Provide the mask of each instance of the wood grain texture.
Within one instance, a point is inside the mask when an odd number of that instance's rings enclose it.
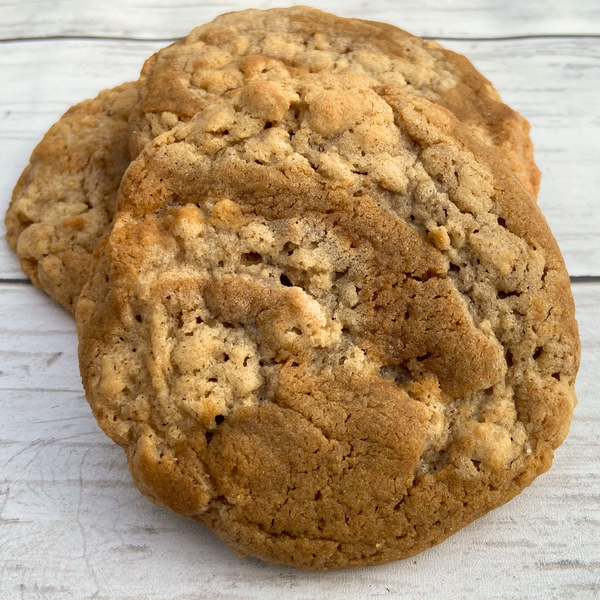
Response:
[[[579,401],[569,437],[558,451],[553,468],[510,503],[464,529],[443,544],[407,561],[364,570],[311,574],[236,557],[204,528],[149,503],[131,484],[123,452],[102,434],[92,417],[80,387],[74,353],[76,337],[70,316],[31,286],[0,285],[0,351],[3,357],[18,352],[0,378],[0,567],[0,595],[2,599],[122,598],[135,599],[204,598],[218,599],[413,598],[439,599],[466,598],[590,599],[600,594],[600,451],[600,398],[596,381],[600,365],[600,285],[578,285],[574,289],[582,336],[583,358],[578,384]]]
[[[600,39],[529,40],[445,42],[446,46],[469,57],[480,71],[490,78],[507,102],[530,120],[538,165],[543,172],[539,203],[563,252],[570,274],[576,276],[600,275],[600,202],[596,201],[600,178]],[[0,90],[0,210],[4,213],[13,187],[31,152],[44,133],[70,105],[97,94],[100,90],[137,77],[144,60],[164,44],[145,42],[60,40],[0,45],[0,80],[6,83]],[[0,241],[0,279],[24,279],[16,259],[4,241]]]
[[[389,22],[421,36],[471,38],[535,35],[600,35],[600,6],[596,0],[531,0],[527,2],[487,0],[454,0],[450,3],[431,0],[380,0],[373,2],[358,0],[313,0],[309,5],[344,16]],[[13,39],[21,37],[75,36],[88,35],[95,36],[128,37],[139,39],[169,39],[183,36],[195,25],[205,22],[224,12],[249,8],[269,8],[275,6],[290,6],[298,3],[291,0],[227,0],[223,1],[155,0],[150,3],[144,0],[85,0],[56,0],[52,2],[41,0],[0,0],[0,39]]]

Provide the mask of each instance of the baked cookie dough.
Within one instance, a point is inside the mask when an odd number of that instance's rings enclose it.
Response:
[[[16,186],[5,218],[8,242],[19,255],[22,269],[35,285],[43,289],[57,302],[73,313],[79,293],[88,277],[92,251],[111,222],[121,178],[130,162],[128,116],[131,108],[137,100],[137,89],[135,83],[126,83],[114,89],[101,92],[97,98],[85,101],[69,109],[65,114],[48,132],[32,154],[29,165],[22,174]]]
[[[569,281],[560,252],[536,204],[494,150],[480,143],[449,111],[394,85],[374,86],[369,75],[303,74],[299,77],[249,81],[221,102],[159,136],[131,165],[123,180],[114,226],[95,251],[93,274],[80,297],[77,313],[82,378],[91,407],[103,430],[124,448],[135,483],[149,499],[207,525],[237,552],[304,569],[322,570],[372,565],[409,557],[441,541],[475,519],[512,498],[548,468],[568,430],[575,402],[574,382],[579,360],[579,342]]]
[[[171,128],[180,120],[186,120],[253,80],[278,81],[307,73],[350,72],[369,76],[374,84],[392,84],[406,91],[426,98],[447,108],[479,138],[489,145],[500,149],[504,158],[526,188],[537,198],[541,175],[534,162],[528,121],[502,102],[496,90],[473,66],[467,58],[443,48],[436,42],[423,40],[391,25],[338,17],[312,8],[301,7],[235,12],[217,17],[214,21],[195,29],[184,39],[160,51],[146,62],[140,80],[140,100],[132,114],[132,157],[136,156],[150,140]]]

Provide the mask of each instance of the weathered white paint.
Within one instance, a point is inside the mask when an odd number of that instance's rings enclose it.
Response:
[[[576,285],[574,289],[583,342],[583,359],[578,384],[579,403],[568,439],[558,451],[553,468],[516,499],[466,528],[439,546],[409,560],[377,568],[324,574],[310,574],[264,564],[257,560],[237,558],[204,528],[147,502],[132,485],[123,453],[98,430],[80,387],[74,353],[76,338],[71,318],[30,285],[0,285],[0,371],[0,576],[0,597],[51,600],[66,598],[134,599],[201,598],[219,599],[412,598],[534,599],[595,598],[600,591],[600,401],[596,379],[600,368],[600,284]],[[18,348],[7,370],[3,361]]]
[[[450,3],[433,0],[380,0],[368,2],[361,0],[313,0],[307,3],[314,7],[343,16],[388,22],[420,35],[439,37],[489,38],[499,36],[596,34],[600,34],[600,6],[596,0],[531,0],[524,2],[513,0],[454,0]],[[225,0],[221,2],[212,1],[166,0],[84,0],[0,0],[0,39],[60,35],[84,35],[163,39],[184,36],[192,27],[211,20],[223,12],[253,8],[267,8],[299,4],[293,0]]]

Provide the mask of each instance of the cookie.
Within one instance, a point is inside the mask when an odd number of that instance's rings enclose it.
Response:
[[[128,116],[131,108],[138,99],[135,83],[127,83],[114,89],[101,92],[97,98],[85,101],[71,108],[48,132],[33,152],[30,162],[17,183],[5,219],[9,244],[18,253],[22,269],[35,285],[43,289],[57,302],[73,313],[81,289],[87,278],[93,250],[111,222],[120,181],[130,161]]]
[[[80,366],[87,397],[101,428],[125,450],[134,482],[149,499],[208,526],[238,553],[304,569],[321,570],[372,565],[409,557],[437,543],[514,496],[550,467],[554,452],[567,433],[576,399],[573,387],[579,360],[579,342],[569,281],[560,252],[537,205],[493,149],[482,144],[448,110],[392,85],[375,87],[365,75],[303,74],[297,78],[250,81],[228,99],[158,137],[131,165],[123,178],[114,226],[95,251],[93,274],[83,291],[77,309]]]
[[[465,57],[444,49],[437,42],[423,40],[391,25],[337,17],[308,7],[294,7],[285,9],[251,10],[226,14],[194,30],[184,39],[160,51],[147,62],[142,72],[140,100],[132,114],[132,157],[136,156],[150,140],[171,128],[180,120],[187,120],[252,80],[274,81],[316,72],[351,72],[369,76],[374,84],[391,84],[445,106],[478,137],[487,144],[498,148],[526,188],[537,198],[540,174],[534,162],[528,121],[504,104],[490,82],[481,75]]]

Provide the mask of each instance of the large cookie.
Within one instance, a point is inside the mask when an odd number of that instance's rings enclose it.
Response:
[[[566,436],[575,402],[574,382],[579,360],[579,341],[568,277],[557,246],[536,204],[494,151],[478,142],[447,110],[393,86],[372,88],[368,77],[352,75],[313,75],[279,81],[252,81],[224,102],[159,137],[132,163],[123,180],[114,226],[95,251],[95,269],[79,300],[77,315],[82,379],[94,413],[104,431],[125,450],[136,486],[150,499],[209,526],[237,552],[296,567],[320,570],[376,564],[414,555],[510,499],[550,467],[554,450]]]
[[[249,81],[258,79],[275,81],[311,72],[353,72],[371,77],[374,84],[393,84],[408,92],[422,96],[447,108],[481,140],[500,149],[505,159],[527,189],[537,198],[540,174],[534,162],[528,121],[504,104],[490,82],[481,75],[465,57],[444,49],[437,42],[425,41],[391,25],[337,17],[308,7],[294,7],[285,9],[250,10],[222,15],[210,23],[194,29],[186,38],[160,51],[147,62],[142,72],[140,101],[132,114],[132,157],[136,156],[150,140],[174,126],[179,120],[187,120]]]
[[[121,178],[130,162],[128,116],[131,108],[137,100],[137,89],[135,83],[127,83],[114,89],[101,92],[97,98],[85,101],[71,108],[48,132],[32,154],[29,165],[19,179],[6,215],[7,238],[11,247],[17,251],[24,272],[36,286],[42,288],[57,302],[74,313],[77,298],[87,278],[93,250],[111,222]]]

